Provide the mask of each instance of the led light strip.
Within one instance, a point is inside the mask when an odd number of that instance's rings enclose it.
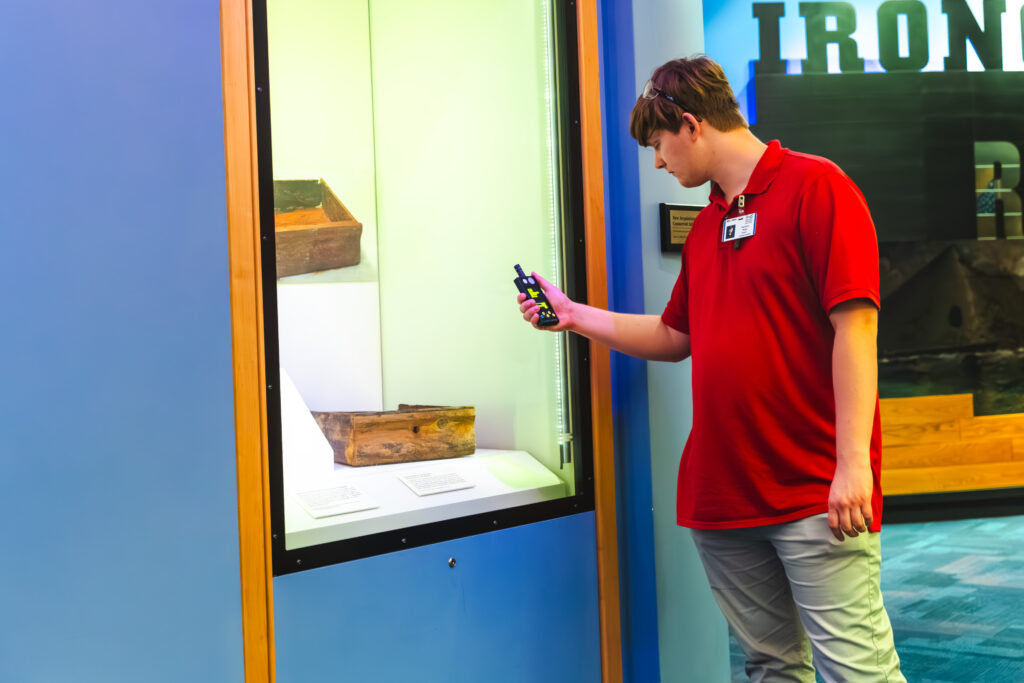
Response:
[[[555,161],[556,155],[554,133],[557,129],[558,122],[553,100],[552,63],[552,46],[551,25],[553,21],[553,12],[551,0],[540,0],[540,6],[543,30],[543,77],[545,114],[548,122],[546,143],[547,151],[546,158],[548,177],[549,212],[551,223],[551,258],[550,263],[553,282],[564,290],[564,282],[562,282],[560,245],[558,201],[557,191],[559,178],[556,174]],[[563,347],[567,333],[560,333],[554,336],[554,358],[556,385],[556,424],[560,461],[564,436],[567,432],[565,414]]]

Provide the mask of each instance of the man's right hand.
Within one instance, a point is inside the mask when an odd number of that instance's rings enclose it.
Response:
[[[518,293],[517,300],[524,319],[538,329],[556,332],[571,329],[575,321],[573,314],[575,304],[558,288],[533,271],[530,275],[537,280],[559,320],[557,325],[542,327],[538,327],[539,315],[539,309],[533,299],[527,299],[526,293]]]

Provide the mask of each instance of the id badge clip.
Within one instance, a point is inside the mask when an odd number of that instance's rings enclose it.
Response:
[[[756,213],[747,214],[744,212],[745,202],[745,195],[740,194],[738,198],[739,215],[724,220],[722,230],[722,242],[734,242],[734,249],[739,249],[743,240],[754,235],[756,230]]]

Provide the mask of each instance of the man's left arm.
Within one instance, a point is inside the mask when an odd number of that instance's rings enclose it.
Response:
[[[870,448],[877,395],[877,341],[878,309],[869,299],[852,299],[836,305],[829,315],[835,334],[832,362],[833,383],[836,408],[836,436],[837,464],[830,490],[828,520],[829,527],[839,541],[865,533],[872,523],[872,501],[873,481],[870,459]]]

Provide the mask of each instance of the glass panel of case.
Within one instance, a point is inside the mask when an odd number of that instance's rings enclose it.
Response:
[[[280,384],[281,487],[286,551],[572,496],[578,493],[566,335],[537,332],[524,323],[513,300],[516,262],[561,284],[564,277],[562,171],[552,0],[434,0],[430,3],[392,0],[268,0],[266,12],[274,198],[276,330],[267,325],[268,348],[277,341]]]

